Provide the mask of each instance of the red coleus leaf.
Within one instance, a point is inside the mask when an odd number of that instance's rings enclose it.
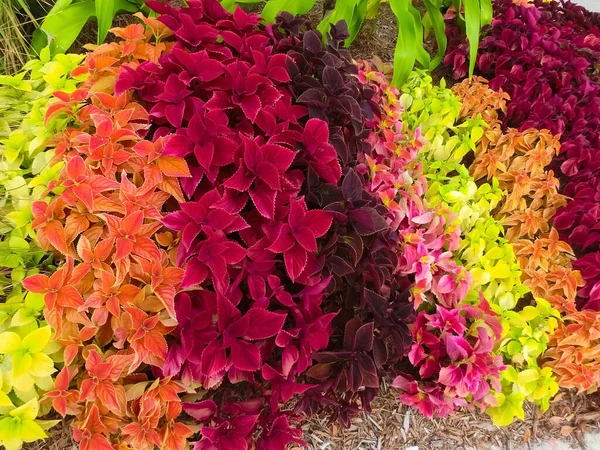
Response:
[[[215,402],[211,400],[200,401],[202,402],[192,403],[183,403],[183,410],[188,414],[200,422],[204,422],[210,419],[217,411],[217,406]]]
[[[253,308],[246,315],[248,322],[248,329],[244,335],[249,339],[254,340],[265,339],[276,335],[282,328],[287,315],[271,312],[263,309]]]
[[[231,360],[233,367],[243,371],[255,371],[261,368],[261,363],[260,350],[255,344],[241,340],[235,340],[231,348]]]

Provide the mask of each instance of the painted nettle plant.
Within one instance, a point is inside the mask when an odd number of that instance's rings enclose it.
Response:
[[[361,413],[368,413],[385,385],[401,403],[432,419],[463,409],[486,413],[498,427],[524,420],[528,402],[544,413],[560,388],[592,393],[600,386],[597,194],[595,152],[600,124],[599,21],[572,4],[524,2],[477,0],[389,0],[399,26],[394,61],[354,60],[348,48],[369,20],[376,20],[382,2],[338,0],[317,24],[300,17],[316,7],[316,1],[268,0],[259,13],[247,13],[247,1],[188,0],[183,6],[161,1],[58,0],[34,28],[32,57],[18,71],[0,75],[0,304],[0,446],[12,450],[49,436],[59,420],[70,425],[74,442],[83,450],[282,450],[306,446],[302,431],[308,417],[317,415],[348,428]],[[66,53],[90,19],[99,25],[84,53]],[[451,66],[454,80],[434,82],[430,72],[442,62]],[[114,15],[133,12],[124,26],[112,28]]]
[[[415,64],[426,70],[433,70],[440,64],[446,52],[447,41],[444,17],[450,7],[454,10],[449,13],[466,36],[470,47],[471,64],[469,74],[473,73],[481,29],[492,22],[492,0],[337,0],[333,2],[326,2],[323,6],[323,17],[317,28],[325,38],[330,27],[343,19],[348,26],[349,36],[343,41],[347,47],[353,42],[367,21],[376,20],[382,3],[388,1],[397,22],[398,31],[394,56],[394,72],[392,84],[399,87],[407,81],[410,72]],[[266,0],[260,16],[269,23],[273,23],[280,12],[288,12],[295,15],[303,15],[315,8],[316,0]],[[239,4],[263,3],[264,0],[222,0],[222,6],[231,11]],[[430,35],[434,37],[437,49],[433,58],[426,49],[424,44]],[[326,7],[332,8],[325,12]]]

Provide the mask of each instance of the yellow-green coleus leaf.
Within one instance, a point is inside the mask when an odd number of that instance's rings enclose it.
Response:
[[[45,377],[50,375],[55,372],[54,364],[51,358],[43,352],[51,337],[51,330],[49,326],[36,329],[30,332],[23,338],[16,333],[11,331],[0,333],[0,353],[10,355],[15,385],[20,385],[20,389],[25,390],[24,384],[26,385],[30,383],[30,377]]]
[[[4,445],[6,450],[18,450],[22,447],[23,443],[32,442],[37,440],[46,438],[47,434],[39,423],[35,420],[39,411],[39,404],[37,399],[32,399],[26,403],[10,411],[7,417],[0,419],[0,444]]]
[[[508,393],[503,393],[497,394],[498,405],[487,409],[486,412],[490,417],[496,426],[507,426],[511,424],[515,417],[524,420],[524,414],[523,403],[525,396],[519,392],[512,392]]]

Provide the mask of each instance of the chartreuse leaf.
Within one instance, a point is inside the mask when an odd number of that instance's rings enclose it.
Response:
[[[104,40],[112,24],[113,18],[115,13],[114,8],[115,8],[115,4],[114,0],[95,0],[95,13],[98,23],[97,45],[101,44]]]
[[[268,0],[261,14],[264,20],[268,22],[274,22],[276,17],[280,12],[285,11],[290,13],[293,15],[300,15],[308,13],[312,9],[316,2],[316,0]]]
[[[508,394],[501,393],[497,395],[498,406],[489,408],[486,411],[496,426],[507,426],[511,424],[515,417],[524,420],[524,411],[523,407],[524,395],[517,392],[512,392]]]
[[[394,72],[392,82],[393,86],[401,87],[407,79],[415,63],[417,56],[417,46],[423,44],[417,42],[416,26],[413,15],[408,10],[413,7],[411,0],[390,0],[390,5],[398,23],[398,34],[394,56]]]
[[[0,390],[0,408],[9,407],[14,405],[6,393]]]
[[[47,326],[35,330],[28,334],[22,341],[22,347],[31,353],[37,353],[41,352],[48,343],[51,337],[51,328]]]
[[[479,34],[481,26],[481,10],[479,0],[463,0],[465,19],[465,23],[467,38],[469,42],[470,53],[469,70],[469,76],[472,77],[474,72],[476,61],[479,39]]]
[[[0,354],[12,354],[16,352],[20,347],[22,342],[21,337],[16,333],[8,331],[0,333]]]
[[[39,404],[37,399],[33,399],[22,405],[11,410],[8,415],[0,420],[0,444],[4,446],[6,450],[19,450],[24,443],[31,442],[46,438],[47,434],[39,423],[35,420],[39,411]]]
[[[447,46],[447,38],[445,30],[446,29],[444,19],[441,10],[441,0],[422,0],[427,10],[426,15],[425,15],[428,21],[433,29],[437,44],[437,56],[431,61],[430,69],[433,69],[439,65],[445,55]],[[426,37],[428,33],[425,31],[424,36]],[[425,24],[425,16],[422,22]]]

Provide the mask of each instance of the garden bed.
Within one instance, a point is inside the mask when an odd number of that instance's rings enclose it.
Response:
[[[448,12],[448,55],[433,73],[396,66],[393,80],[401,80],[401,91],[391,85],[391,67],[381,62],[394,60],[397,11],[382,3],[377,20],[365,22],[348,52],[342,45],[349,35],[343,23],[331,28],[331,39],[325,48],[313,27],[322,20],[322,2],[307,15],[310,25],[284,14],[273,28],[258,25],[257,16],[238,10],[232,16],[211,0],[203,0],[186,9],[154,4],[163,22],[141,16],[123,16],[109,41],[84,55],[55,56],[46,49],[25,79],[2,77],[9,102],[0,107],[18,112],[1,123],[5,201],[11,224],[2,232],[5,267],[1,279],[10,299],[0,305],[0,376],[0,442],[12,450],[54,426],[52,439],[25,444],[28,450],[183,449],[189,439],[197,450],[282,450],[307,445],[312,449],[411,449],[547,448],[560,441],[583,447],[600,427],[600,397],[593,393],[600,384],[600,271],[593,260],[600,257],[598,146],[600,142],[600,17],[566,4],[522,4],[497,0],[495,18],[482,41],[475,73],[490,77],[464,80],[472,53]],[[419,50],[395,55],[407,65],[437,53],[433,36]],[[97,32],[92,26],[80,36],[80,44]]]

